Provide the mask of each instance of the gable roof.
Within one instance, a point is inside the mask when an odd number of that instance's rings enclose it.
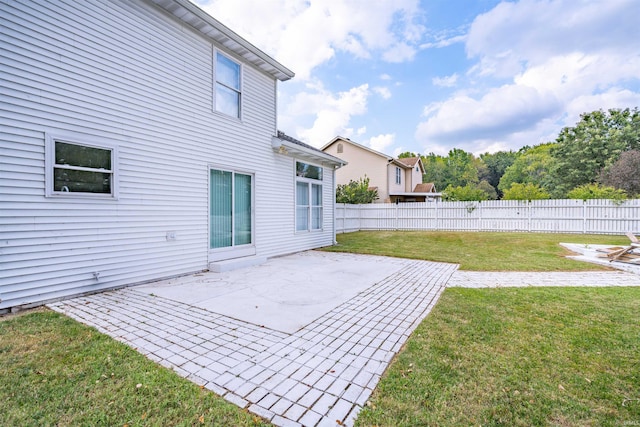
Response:
[[[413,167],[413,165],[409,165],[403,162],[404,159],[397,159],[391,156],[385,154],[353,141],[348,138],[336,136],[328,143],[321,148],[322,152],[335,143],[341,141],[352,145],[359,148],[367,151],[383,158],[389,162],[395,165],[404,169],[409,169]]]
[[[402,158],[398,159],[399,161],[408,166],[412,168],[416,166],[417,165],[420,169],[422,173],[425,173],[425,170],[424,165],[421,158],[419,157],[411,157],[409,158]]]
[[[341,167],[347,164],[344,160],[340,159],[314,147],[287,135],[281,131],[277,131],[277,135],[272,138],[272,145],[273,149],[278,151],[279,153],[313,161],[323,164],[327,164],[337,168]]]
[[[347,138],[339,136],[336,136],[328,143],[324,145],[321,149],[323,151],[335,143],[339,141],[345,142],[353,145],[357,147],[365,150],[384,158],[389,161],[394,160],[394,158],[385,154],[372,149],[366,146],[357,143]]]
[[[420,193],[435,193],[436,191],[435,184],[433,183],[420,183],[422,184],[417,184],[413,191],[413,192]]]
[[[291,79],[295,74],[287,68],[224,25],[189,0],[149,0],[156,5],[205,36],[213,40],[244,59],[248,62],[279,80],[284,81]]]
[[[399,158],[398,160],[406,165],[411,167],[415,166],[419,159],[418,157],[412,157],[408,158]]]

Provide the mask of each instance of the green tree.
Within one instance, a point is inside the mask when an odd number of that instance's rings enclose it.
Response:
[[[631,150],[622,153],[616,162],[605,168],[600,175],[600,182],[606,186],[610,186],[615,188],[624,190],[629,196],[640,197],[640,150]]]
[[[507,168],[513,164],[518,156],[518,153],[511,151],[501,151],[494,153],[489,153],[481,154],[480,158],[482,162],[486,167],[486,174],[480,177],[481,180],[486,180],[497,192],[500,197],[502,192],[499,189],[499,183]]]
[[[515,183],[525,184],[530,183],[538,186],[544,189],[548,192],[552,189],[554,184],[552,179],[550,178],[549,171],[552,167],[554,160],[551,154],[555,143],[547,143],[531,147],[524,147],[520,150],[516,159],[505,171],[501,178],[498,186],[499,190],[504,193]]]
[[[466,186],[469,184],[476,184],[479,182],[478,171],[478,163],[476,158],[470,153],[458,148],[451,149],[445,159],[446,168],[445,171],[446,182],[447,186],[462,187]]]
[[[468,184],[464,186],[455,186],[450,185],[444,190],[443,195],[443,199],[447,201],[480,201],[489,199],[487,193],[476,185]]]
[[[486,180],[482,180],[477,184],[477,188],[485,192],[486,195],[488,200],[494,200],[498,199],[498,194],[495,188]]]
[[[356,181],[350,180],[349,184],[337,185],[336,190],[336,203],[357,204],[366,204],[374,202],[378,197],[377,190],[369,188],[369,178],[365,176]]]
[[[442,189],[447,187],[446,161],[444,157],[430,152],[430,154],[421,158],[426,172],[423,175],[423,182],[427,183],[431,182],[434,183],[437,189]]]
[[[582,199],[580,200],[596,199],[625,200],[627,197],[626,191],[607,186],[603,186],[594,182],[593,184],[586,184],[576,187],[567,193],[567,197],[570,199]]]
[[[554,192],[562,197],[575,187],[595,182],[602,169],[614,163],[623,152],[640,148],[640,111],[636,108],[632,110],[627,108],[623,110],[617,109],[611,109],[606,112],[600,110],[582,114],[581,119],[574,127],[567,127],[562,130],[556,140],[557,145],[551,153],[556,160],[551,171],[555,184]]]
[[[488,174],[486,165],[472,154],[457,148],[450,150],[447,156],[442,156],[432,153],[422,157],[422,161],[425,168],[425,173],[423,176],[423,182],[433,182],[437,188],[446,188],[450,185],[454,187],[463,187],[469,184],[476,185],[481,181],[480,175],[484,176]]]
[[[515,182],[509,188],[504,191],[503,200],[529,200],[549,199],[549,194],[537,184],[532,183],[528,183],[524,184]]]
[[[412,153],[414,152],[407,151],[398,155],[398,158],[408,158],[419,157],[418,154]]]

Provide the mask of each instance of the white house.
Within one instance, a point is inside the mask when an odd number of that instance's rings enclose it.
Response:
[[[32,0],[24,2],[0,0],[0,56],[0,311],[79,294],[128,285],[210,269],[217,271],[262,261],[268,257],[334,244],[334,176],[343,161],[276,132],[276,82],[290,79],[295,74],[187,0]]]

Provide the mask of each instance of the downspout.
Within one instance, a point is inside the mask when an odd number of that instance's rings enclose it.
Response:
[[[332,193],[333,201],[332,205],[333,209],[333,227],[332,225],[333,231],[333,245],[337,245],[336,230],[336,178],[335,176],[337,167],[335,165],[332,170]],[[345,228],[343,223],[343,229]]]

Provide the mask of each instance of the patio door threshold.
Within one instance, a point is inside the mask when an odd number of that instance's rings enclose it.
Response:
[[[252,256],[237,258],[215,261],[209,263],[209,270],[213,272],[220,273],[237,269],[261,264],[267,261],[266,257],[253,255],[255,256]]]

